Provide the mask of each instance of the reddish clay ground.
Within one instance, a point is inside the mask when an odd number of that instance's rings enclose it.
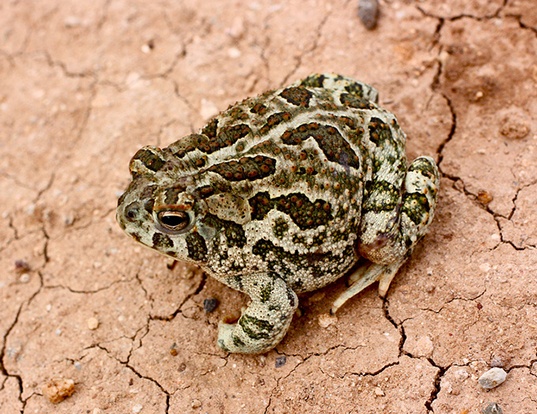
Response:
[[[368,32],[357,18],[357,1],[298,0],[280,1],[166,0],[25,1],[7,0],[0,2],[0,266],[0,405],[2,413],[458,413],[480,413],[491,401],[499,404],[505,413],[537,413],[537,10],[534,0],[382,0],[378,28]],[[244,298],[183,263],[169,270],[166,259],[140,247],[123,234],[114,220],[116,200],[129,181],[128,159],[145,144],[165,145],[200,128],[208,117],[238,100],[324,70],[337,72],[369,82],[380,90],[382,104],[396,113],[408,137],[408,158],[427,153],[437,158],[443,176],[438,214],[430,232],[395,281],[384,302],[372,287],[344,306],[334,319],[326,319],[332,301],[345,287],[344,280],[304,298],[289,335],[276,349],[263,356],[226,355],[215,346],[218,321],[225,315],[237,313]],[[508,371],[506,383],[491,391],[481,389],[476,378],[493,365]],[[55,406],[43,394],[52,378],[74,394]],[[212,313],[204,313],[203,300],[216,297],[222,304]]]

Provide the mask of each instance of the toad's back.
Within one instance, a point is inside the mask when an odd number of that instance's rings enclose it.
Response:
[[[195,262],[219,280],[254,297],[260,286],[268,286],[263,293],[268,303],[275,294],[274,304],[297,293],[316,289],[333,281],[349,270],[360,255],[383,266],[392,265],[394,274],[425,230],[432,217],[437,190],[437,172],[433,160],[423,157],[415,160],[408,172],[404,153],[405,137],[392,114],[377,106],[377,92],[369,86],[337,75],[313,75],[286,88],[269,92],[234,105],[211,120],[199,133],[187,136],[165,148],[146,147],[138,151],[131,162],[133,181],[119,202],[118,219],[125,231],[144,244],[172,257]],[[241,352],[258,352],[230,346],[229,341],[245,341],[236,336],[219,342],[224,348]],[[252,321],[246,312],[241,319],[243,324]],[[283,283],[279,294],[275,284]],[[380,278],[378,271],[372,280]]]

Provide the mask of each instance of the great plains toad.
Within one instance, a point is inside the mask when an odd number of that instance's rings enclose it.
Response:
[[[248,295],[251,301],[236,323],[221,323],[217,343],[223,350],[241,353],[263,353],[276,346],[287,332],[298,303],[297,294],[321,288],[346,274],[362,258],[350,277],[351,285],[333,304],[334,312],[348,299],[378,280],[380,293],[384,297],[394,276],[426,231],[433,218],[439,184],[439,174],[434,160],[423,155],[407,165],[405,154],[405,136],[394,115],[378,106],[377,91],[369,85],[336,74],[315,74],[282,89],[267,92],[233,105],[212,119],[199,133],[189,135],[162,149],[150,146],[139,149],[130,162],[132,181],[118,202],[117,219],[121,227],[137,241],[175,259],[194,262],[219,281]]]

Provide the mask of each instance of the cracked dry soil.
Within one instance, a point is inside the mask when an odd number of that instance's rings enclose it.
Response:
[[[534,0],[384,0],[377,30],[368,31],[358,22],[356,1],[280,1],[166,0],[26,1],[8,0],[0,2],[0,264],[0,412],[5,413],[414,413],[480,413],[491,401],[499,404],[505,413],[537,413],[537,10]],[[408,156],[435,155],[443,175],[438,214],[428,235],[396,279],[384,302],[372,287],[344,306],[334,320],[325,318],[333,299],[345,288],[345,280],[302,298],[301,316],[296,315],[291,332],[276,349],[263,356],[226,355],[215,346],[218,320],[239,310],[244,298],[184,264],[170,266],[162,256],[138,246],[122,234],[114,219],[116,199],[129,181],[127,163],[136,150],[145,144],[166,145],[202,126],[208,117],[236,101],[316,72],[335,71],[373,84],[380,91],[382,104],[396,114],[408,136]],[[43,396],[43,387],[53,378],[75,380],[75,394],[55,406]],[[480,388],[476,379],[491,366],[502,366],[508,373],[507,382],[490,392]],[[212,314],[203,311],[203,300],[216,297],[221,304]]]

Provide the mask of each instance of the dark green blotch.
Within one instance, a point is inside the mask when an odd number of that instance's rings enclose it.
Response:
[[[253,246],[252,253],[261,257],[267,261],[267,266],[270,271],[278,270],[278,276],[287,281],[293,280],[293,272],[288,268],[288,264],[292,264],[308,271],[313,278],[325,276],[326,272],[326,264],[330,264],[338,268],[337,261],[332,253],[328,252],[324,253],[310,253],[306,254],[292,253],[286,251],[281,247],[275,246],[271,241],[265,240],[260,240]],[[352,253],[352,246],[350,250],[346,249],[343,255],[338,257],[343,258]],[[275,258],[268,259],[268,253],[272,253]]]
[[[267,254],[271,251],[279,249],[283,252],[283,249],[279,248],[278,248],[271,242],[267,240],[261,239],[256,242],[252,249],[252,253],[259,256],[263,258],[266,258]]]
[[[281,239],[288,232],[289,228],[287,221],[280,217],[276,219],[274,224],[273,227],[273,233],[277,238]]]
[[[240,181],[247,180],[251,181],[264,178],[273,174],[274,174],[276,167],[276,160],[272,158],[260,155],[253,157],[243,157],[238,160],[235,160],[224,162],[211,166],[207,171],[215,172],[219,174],[228,181]]]
[[[259,102],[257,102],[251,107],[250,112],[259,115],[264,115],[267,111],[267,106]]]
[[[294,307],[295,305],[295,295],[291,288],[288,287],[287,290],[287,294],[289,302],[291,307]],[[296,284],[300,284],[301,282],[302,281],[298,280],[297,279]]]
[[[307,87],[319,88],[323,88],[323,83],[325,79],[326,79],[324,75],[320,74],[309,75],[308,77],[301,81],[301,85]]]
[[[309,102],[313,94],[303,86],[298,86],[296,87],[290,87],[283,90],[280,94],[286,101],[296,106],[309,107]]]
[[[260,299],[262,303],[265,303],[270,300],[270,297],[272,293],[273,289],[273,285],[271,284],[267,284],[261,289],[260,294]]]
[[[363,98],[363,89],[361,85],[353,82],[345,86],[345,90],[350,94],[359,98]]]
[[[249,126],[245,124],[238,124],[236,125],[223,127],[220,131],[217,136],[217,140],[219,143],[219,147],[221,148],[233,145],[236,141],[242,138],[251,133],[251,130]]]
[[[377,181],[369,181],[366,185],[365,197],[363,207],[363,213],[369,212],[392,211],[396,210],[400,201],[400,192],[398,188],[389,182],[382,180]]]
[[[216,133],[218,125],[218,119],[214,118],[215,119],[210,120],[208,124],[202,129],[202,134],[206,136],[211,139],[216,137]]]
[[[290,120],[292,116],[289,112],[278,112],[269,116],[265,125],[261,128],[260,127],[259,133],[263,135],[267,134],[270,130],[271,129],[278,125],[282,123]]]
[[[313,123],[304,124],[294,129],[285,131],[281,138],[282,142],[288,145],[300,145],[309,138],[313,138],[328,159],[346,167],[351,167],[359,169],[360,165],[358,156],[347,141],[335,127],[312,122]]]
[[[272,201],[268,192],[260,192],[255,195],[249,199],[249,203],[251,208],[251,216],[253,220],[263,220],[266,215],[273,207]]]
[[[371,118],[368,128],[369,130],[370,140],[378,146],[383,146],[385,142],[394,140],[389,126],[389,125],[381,120],[377,118]]]
[[[273,202],[278,210],[285,213],[290,216],[294,223],[299,226],[301,230],[303,230],[315,228],[321,225],[327,225],[329,221],[333,219],[331,212],[331,205],[326,201],[319,199],[312,202],[303,193],[292,193],[285,196],[281,196],[274,199]]]
[[[238,337],[234,335],[233,336],[233,343],[236,347],[241,348],[245,346],[245,343]]]
[[[242,226],[234,222],[221,219],[216,216],[211,214],[207,214],[203,221],[204,225],[214,228],[218,233],[222,233],[226,236],[227,246],[232,247],[236,246],[240,248],[244,247],[246,243],[246,236]]]
[[[413,161],[408,170],[410,172],[418,171],[422,175],[429,178],[429,179],[433,179],[436,175],[436,170],[429,160],[425,159],[418,159]]]
[[[164,234],[160,233],[155,233],[152,238],[153,246],[155,248],[159,250],[171,249],[174,245],[172,239],[171,241],[170,237]]]
[[[349,107],[359,109],[373,109],[374,105],[368,100],[364,99],[360,96],[356,96],[352,94],[342,93],[340,96],[341,103]]]
[[[186,240],[188,252],[188,257],[193,260],[202,262],[206,261],[207,255],[207,248],[205,240],[199,233],[195,232],[191,232],[186,236]]]
[[[247,124],[240,124],[229,126],[224,126],[218,131],[217,129],[218,123],[217,119],[212,119],[202,130],[202,134],[192,134],[173,144],[173,153],[181,159],[185,154],[196,149],[208,154],[212,153],[226,147],[232,146],[241,138],[252,132]]]
[[[322,225],[326,225],[333,219],[330,203],[324,200],[318,199],[313,202],[310,201],[308,197],[301,193],[293,193],[275,198],[271,199],[268,192],[260,192],[248,200],[251,207],[251,216],[253,220],[262,220],[271,209],[276,209],[288,215],[301,230],[312,229]],[[275,223],[274,232],[277,237],[281,237],[288,229],[287,223]]]
[[[133,160],[137,159],[141,161],[145,167],[152,171],[156,172],[160,170],[165,163],[165,161],[152,151],[149,149],[141,149],[134,155]]]
[[[265,339],[269,339],[274,327],[271,323],[265,320],[257,318],[252,316],[246,315],[242,315],[238,323],[242,328],[245,333],[251,338],[256,340]]]
[[[418,192],[414,193],[408,193],[404,195],[402,211],[418,226],[423,220],[426,213],[430,211],[430,206],[426,196],[421,193]]]

